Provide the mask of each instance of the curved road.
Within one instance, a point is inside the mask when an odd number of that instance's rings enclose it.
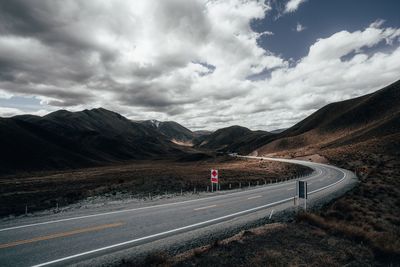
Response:
[[[29,224],[16,225],[0,223],[0,266],[33,266],[64,265],[77,262],[131,247],[136,246],[179,233],[218,223],[259,210],[274,207],[284,203],[292,202],[296,193],[296,181],[292,180],[287,182],[259,187],[253,189],[187,201],[86,215],[77,217],[58,217],[53,220],[51,216],[38,218]],[[350,176],[350,172],[333,166],[296,160],[265,158],[262,159],[301,164],[312,168],[315,172],[301,180],[307,180],[309,194],[324,193],[329,188],[333,188]],[[241,157],[260,159],[260,157],[240,156]]]

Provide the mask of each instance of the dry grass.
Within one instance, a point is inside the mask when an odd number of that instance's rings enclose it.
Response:
[[[390,149],[383,147],[376,147],[373,149],[364,149],[369,145],[364,143],[356,146],[327,150],[324,154],[337,164],[346,168],[357,171],[361,182],[360,185],[341,198],[330,205],[324,210],[318,214],[311,215],[307,215],[306,221],[317,224],[322,228],[326,229],[334,234],[343,236],[367,244],[374,253],[377,261],[385,263],[395,263],[400,264],[400,220],[399,216],[400,206],[400,161],[396,153],[391,153]],[[349,158],[350,151],[353,151],[353,156]],[[395,144],[392,148],[396,148]]]
[[[400,266],[400,163],[399,144],[396,138],[392,140],[379,140],[383,142],[366,142],[355,145],[332,149],[328,149],[318,152],[336,165],[352,170],[356,170],[360,179],[360,184],[342,197],[327,205],[320,212],[299,214],[295,222],[269,232],[260,232],[233,238],[233,242],[222,242],[220,247],[208,250],[194,258],[180,259],[176,257],[173,265],[182,266],[316,266]],[[297,156],[313,155],[315,151],[297,151]]]
[[[191,192],[196,186],[196,191],[206,191],[209,184],[210,168],[219,168],[222,189],[229,189],[229,183],[232,189],[239,187],[239,183],[246,187],[249,181],[253,185],[271,181],[280,178],[284,179],[293,176],[297,173],[305,172],[309,169],[282,163],[248,160],[242,160],[223,157],[210,160],[190,162],[180,162],[171,160],[155,161],[138,161],[125,164],[52,173],[37,173],[29,175],[4,177],[0,178],[0,215],[24,213],[27,202],[31,211],[55,207],[57,202],[61,207],[88,197],[102,195],[114,195],[120,193],[128,194],[139,198],[148,197],[149,193],[156,195],[176,193],[180,194],[181,190]]]
[[[266,225],[253,230],[240,233],[226,240],[221,240],[218,246],[203,250],[200,254],[193,256],[193,252],[187,252],[184,256],[178,255],[169,259],[168,266],[322,266],[327,264],[329,266],[342,266],[349,263],[355,266],[366,266],[371,265],[373,257],[366,247],[338,237],[331,236],[321,229],[305,224],[275,224],[273,225]]]
[[[370,231],[368,225],[361,227],[349,224],[348,222],[335,220],[330,220],[318,215],[310,213],[304,213],[298,216],[298,220],[301,221],[306,222],[321,229],[325,230],[334,235],[353,240],[356,242],[361,242],[366,244],[371,248],[380,261],[381,260],[393,263],[394,262],[399,262],[400,256],[400,242],[398,238],[399,237],[398,233],[388,231],[382,232],[374,231]]]
[[[170,256],[164,252],[160,251],[153,253],[145,257],[141,263],[139,263],[127,260],[122,260],[119,266],[124,267],[131,267],[135,266],[140,267],[138,266],[159,267],[170,266],[169,262]]]

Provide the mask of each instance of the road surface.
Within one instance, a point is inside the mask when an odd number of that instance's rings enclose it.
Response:
[[[258,187],[254,189],[180,202],[100,213],[89,214],[76,217],[44,217],[36,218],[28,224],[23,224],[16,222],[0,223],[0,266],[33,266],[64,265],[78,262],[149,242],[169,236],[218,223],[262,209],[267,209],[288,202],[293,202],[296,191],[296,181],[292,180],[287,182]],[[311,167],[314,171],[311,175],[302,179],[307,181],[310,195],[332,190],[335,186],[341,183],[349,176],[350,172],[333,166],[302,161],[265,158],[269,160],[282,161],[300,164]]]

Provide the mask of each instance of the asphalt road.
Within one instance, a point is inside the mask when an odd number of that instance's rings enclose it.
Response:
[[[17,222],[0,223],[0,266],[33,266],[64,265],[77,262],[131,247],[136,246],[179,233],[218,223],[262,209],[267,209],[286,202],[293,202],[296,191],[296,181],[292,181],[259,187],[255,189],[247,190],[180,202],[100,213],[89,214],[76,217],[58,217],[54,219],[50,217],[41,217],[28,224],[21,224]],[[308,190],[311,195],[327,191],[343,181],[349,176],[347,171],[333,166],[302,161],[264,158],[272,160],[296,163],[308,166],[315,170],[311,175],[302,179],[308,181]]]

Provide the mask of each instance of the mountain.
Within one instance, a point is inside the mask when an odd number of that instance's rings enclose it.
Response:
[[[25,115],[8,118],[0,118],[0,162],[0,173],[37,170],[59,169],[92,166],[105,163],[116,162],[133,159],[145,159],[180,153],[178,148],[157,131],[140,123],[133,122],[119,114],[101,108],[77,112],[71,112],[63,110],[54,112],[42,117],[29,115]]]
[[[205,136],[209,135],[213,133],[212,131],[204,130],[198,130],[193,132],[195,137]]]
[[[195,139],[195,147],[209,149],[226,152],[234,152],[247,153],[258,147],[260,143],[264,143],[271,138],[272,138],[273,134],[263,131],[252,131],[247,128],[239,126],[231,126],[229,127],[220,129],[208,135],[202,136],[199,138]]]
[[[281,128],[283,129],[278,129],[270,131],[271,133],[278,134],[283,132],[288,128]]]
[[[371,94],[348,100],[330,104],[320,109],[305,119],[275,137],[274,140],[257,149],[258,153],[265,154],[281,152],[288,150],[295,151],[306,150],[310,151],[314,150],[329,149],[358,144],[371,145],[379,145],[384,146],[389,143],[387,140],[400,140],[399,136],[400,128],[400,80],[388,86]]]
[[[138,122],[146,126],[152,128],[167,137],[167,139],[176,142],[190,142],[192,141],[194,137],[194,133],[188,129],[181,125],[175,122],[171,121],[167,121],[163,122],[155,120],[148,120],[144,121],[140,121]]]
[[[29,115],[24,115],[7,118],[0,118],[0,174],[20,172],[85,167],[136,159],[152,159],[175,155],[179,158],[198,156],[204,151],[238,152],[243,154],[255,151],[260,154],[305,154],[330,149],[345,148],[358,149],[381,148],[399,153],[400,149],[400,80],[376,92],[356,98],[327,105],[292,127],[278,134],[262,131],[255,131],[239,126],[232,126],[212,132],[193,132],[177,123],[173,122],[146,121],[134,122],[114,112],[101,108],[76,112],[60,110],[42,117]],[[184,145],[190,144],[194,148],[185,148],[175,144]]]

